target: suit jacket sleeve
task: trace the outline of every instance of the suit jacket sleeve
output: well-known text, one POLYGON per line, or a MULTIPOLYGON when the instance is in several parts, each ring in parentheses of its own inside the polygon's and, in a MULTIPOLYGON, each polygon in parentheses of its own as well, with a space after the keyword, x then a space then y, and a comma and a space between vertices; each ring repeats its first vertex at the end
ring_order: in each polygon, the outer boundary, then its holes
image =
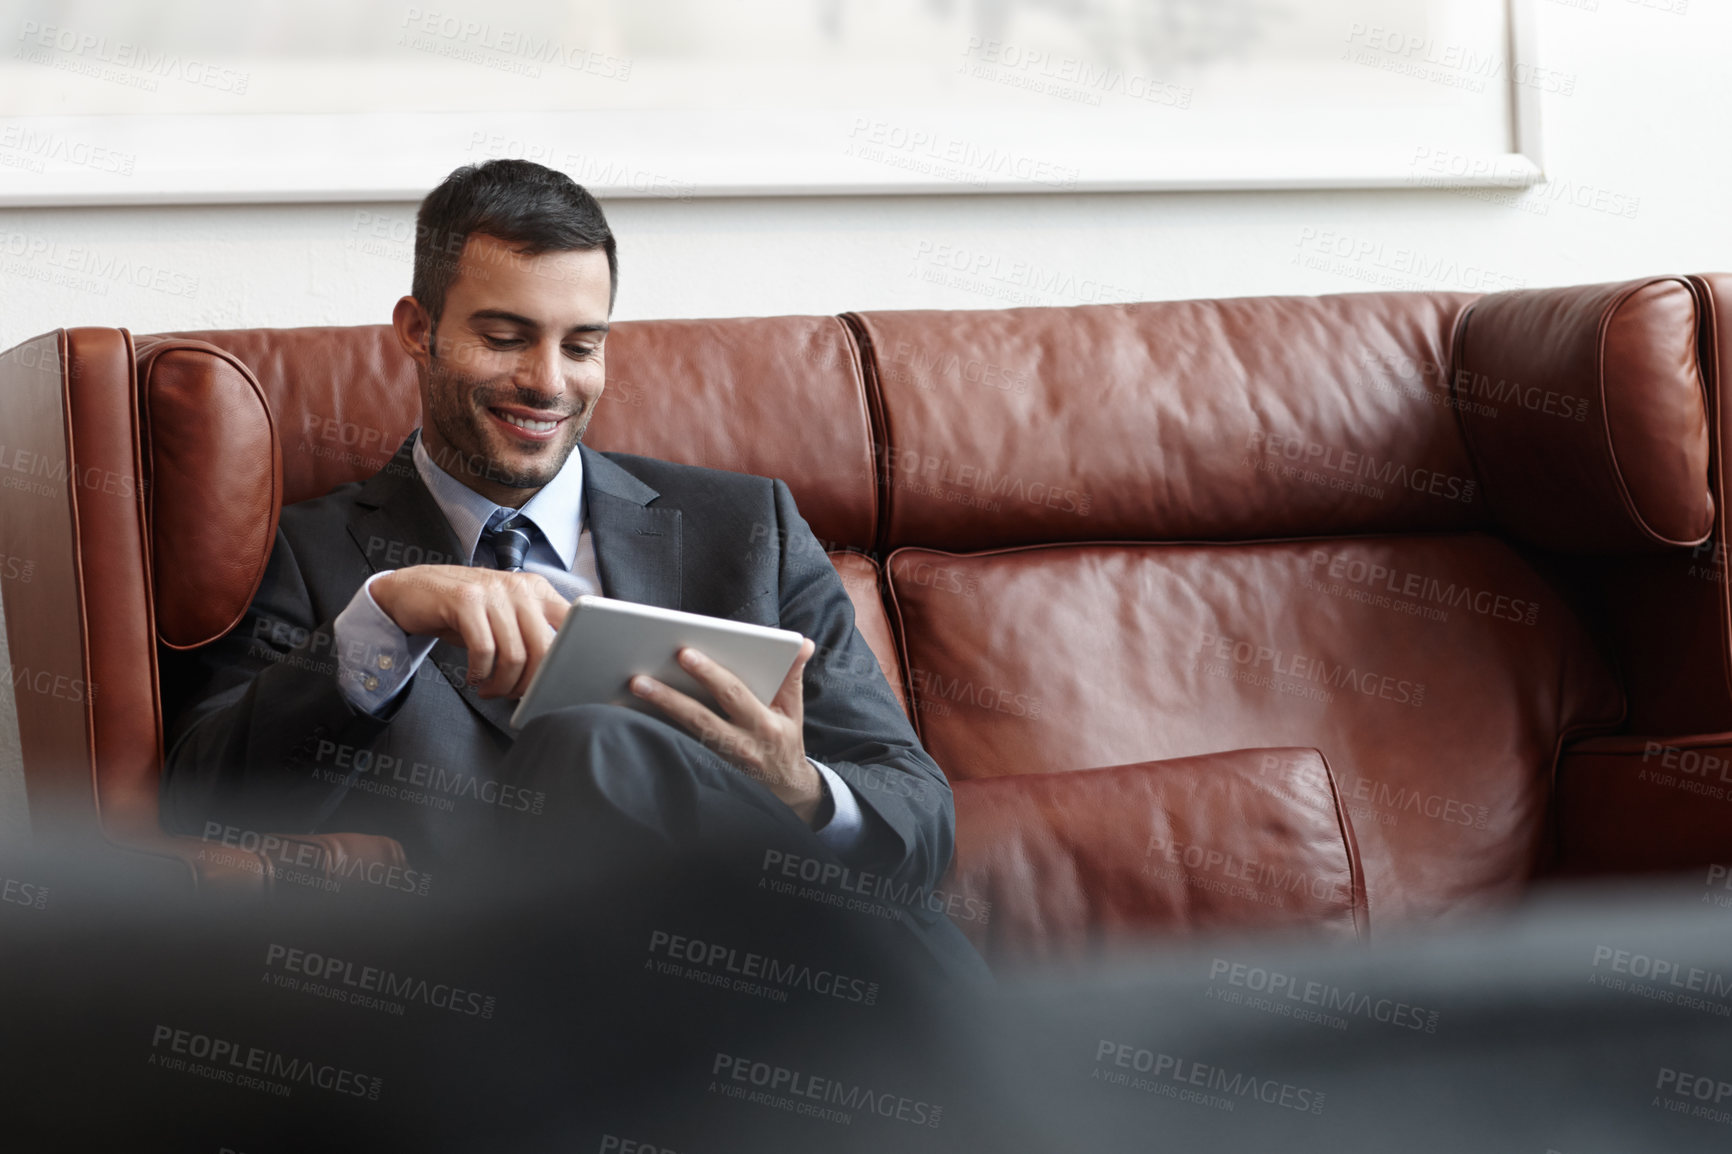
POLYGON ((199 834, 211 822, 282 832, 317 832, 344 795, 348 783, 334 774, 331 757, 320 758, 321 748, 365 748, 388 724, 355 708, 339 690, 332 627, 336 611, 319 620, 294 549, 279 528, 262 584, 241 622, 221 639, 190 655, 192 690, 169 739, 164 765, 161 809, 167 829, 199 834))
POLYGON ((856 628, 852 603, 825 551, 799 513, 785 483, 777 479, 773 485, 781 551, 778 589, 781 626, 810 636, 817 646, 803 676, 805 752, 829 766, 853 789, 860 803, 866 831, 860 846, 848 855, 849 865, 893 877, 909 887, 930 891, 948 870, 954 842, 954 810, 951 790, 943 773, 923 747, 885 679, 875 656, 856 628))

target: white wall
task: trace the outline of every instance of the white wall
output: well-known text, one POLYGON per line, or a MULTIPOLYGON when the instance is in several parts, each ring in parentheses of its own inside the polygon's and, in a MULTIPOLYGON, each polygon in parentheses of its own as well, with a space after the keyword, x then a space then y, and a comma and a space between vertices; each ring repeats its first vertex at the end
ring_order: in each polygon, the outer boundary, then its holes
MULTIPOLYGON (((947 308, 1365 290, 1378 287, 1464 289, 1593 282, 1661 272, 1732 270, 1732 68, 1732 0, 1537 0, 1541 64, 1571 79, 1573 92, 1544 96, 1544 152, 1551 185, 1521 194, 1416 188, 1373 192, 1051 195, 616 201, 606 206, 623 250, 618 318, 829 313, 852 309, 947 308)), ((181 329, 382 322, 409 283, 409 244, 400 240, 413 204, 0 210, 0 347, 65 324, 122 325, 141 332, 181 329), (128 267, 145 285, 67 272, 68 268, 128 267), (22 239, 47 241, 46 255, 15 257, 22 239)))

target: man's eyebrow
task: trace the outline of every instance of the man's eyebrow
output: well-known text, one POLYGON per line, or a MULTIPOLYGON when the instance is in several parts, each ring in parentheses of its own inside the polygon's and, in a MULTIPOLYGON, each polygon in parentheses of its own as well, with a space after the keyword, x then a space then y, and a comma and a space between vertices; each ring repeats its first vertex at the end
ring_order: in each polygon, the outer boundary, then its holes
MULTIPOLYGON (((533 319, 501 309, 480 309, 470 314, 470 320, 501 320, 538 331, 542 326, 533 319)), ((606 334, 611 330, 608 323, 589 324, 572 326, 566 333, 595 333, 606 334)))
POLYGON ((528 328, 537 330, 541 327, 539 323, 530 318, 501 309, 479 309, 470 314, 470 320, 502 320, 528 328))

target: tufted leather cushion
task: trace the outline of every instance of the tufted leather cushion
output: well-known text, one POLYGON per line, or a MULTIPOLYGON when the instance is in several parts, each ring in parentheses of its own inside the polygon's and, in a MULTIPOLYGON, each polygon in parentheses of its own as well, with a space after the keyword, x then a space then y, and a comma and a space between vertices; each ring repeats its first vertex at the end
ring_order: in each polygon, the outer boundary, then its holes
POLYGON ((1267 298, 1014 310, 875 312, 852 317, 868 343, 869 363, 885 399, 888 543, 962 551, 1025 543, 1098 540, 1220 539, 1475 527, 1487 521, 1467 448, 1447 400, 1444 370, 1454 317, 1470 297, 1445 294, 1362 294, 1313 298, 1267 298))
POLYGON ((1154 935, 1174 936, 1252 926, 1262 929, 1301 926, 1348 938, 1367 937, 1363 879, 1351 825, 1324 758, 1314 749, 1249 749, 1099 769, 957 782, 957 852, 946 886, 953 919, 994 966, 1080 959, 1097 949, 1154 935))
POLYGON ((1680 278, 1653 278, 1631 282, 1497 294, 1474 303, 1463 317, 1452 390, 1492 508, 1501 524, 1526 541, 1557 550, 1604 552, 1697 544, 1707 538, 1714 521, 1706 393, 1696 345, 1697 299, 1690 283, 1680 278))
POLYGON ((271 411, 254 377, 238 359, 200 341, 144 339, 137 343, 137 377, 149 456, 148 501, 158 640, 171 649, 191 649, 221 637, 242 618, 263 574, 275 536, 281 501, 281 459, 271 411))
POLYGON ((1570 608, 1511 548, 1490 536, 1459 534, 1198 546, 1104 545, 1035 547, 965 556, 899 549, 887 565, 921 740, 953 782, 1202 754, 1223 748, 1311 745, 1328 757, 1353 817, 1375 917, 1426 916, 1515 893, 1534 871, 1543 848, 1554 756, 1565 734, 1618 722, 1624 704, 1617 682, 1570 608))

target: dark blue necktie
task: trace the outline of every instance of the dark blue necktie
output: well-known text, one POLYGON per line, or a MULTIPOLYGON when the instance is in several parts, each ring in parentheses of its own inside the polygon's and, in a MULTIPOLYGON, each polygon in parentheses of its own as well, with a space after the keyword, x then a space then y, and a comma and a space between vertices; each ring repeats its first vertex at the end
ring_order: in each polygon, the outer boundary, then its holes
POLYGON ((497 569, 513 572, 522 571, 523 561, 530 545, 533 522, 520 514, 512 514, 501 521, 491 530, 484 534, 484 538, 492 544, 497 569))

